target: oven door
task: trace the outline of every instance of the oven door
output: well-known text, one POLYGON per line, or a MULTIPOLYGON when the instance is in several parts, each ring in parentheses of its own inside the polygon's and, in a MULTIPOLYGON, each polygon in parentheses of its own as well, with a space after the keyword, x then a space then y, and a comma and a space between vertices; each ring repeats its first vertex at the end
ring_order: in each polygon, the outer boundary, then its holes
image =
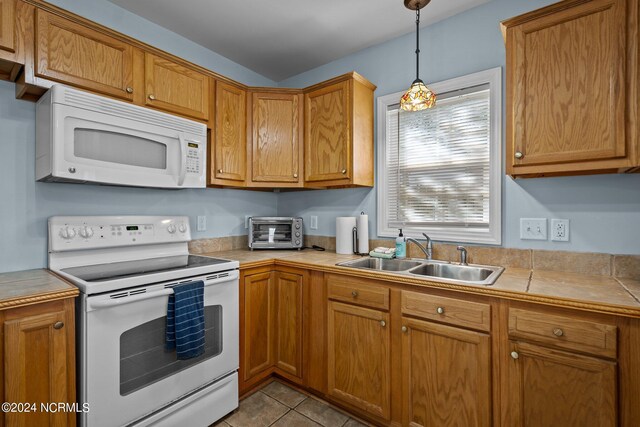
POLYGON ((88 403, 90 410, 82 415, 82 424, 90 427, 124 425, 164 407, 175 400, 237 370, 239 365, 238 290, 238 270, 233 270, 213 275, 180 280, 205 280, 204 296, 205 310, 205 353, 201 356, 187 360, 176 360, 175 351, 165 351, 165 330, 168 295, 173 291, 168 287, 176 282, 134 288, 93 296, 86 297, 86 323, 83 328, 85 346, 81 358, 80 403, 88 403))
POLYGON ((206 144, 205 137, 175 130, 156 125, 65 105, 54 104, 53 111, 54 128, 52 162, 52 175, 57 178, 130 186, 173 188, 205 187, 205 166, 206 144))
POLYGON ((293 247, 293 225, 292 221, 276 220, 256 220, 252 222, 251 233, 251 248, 289 248, 293 247))

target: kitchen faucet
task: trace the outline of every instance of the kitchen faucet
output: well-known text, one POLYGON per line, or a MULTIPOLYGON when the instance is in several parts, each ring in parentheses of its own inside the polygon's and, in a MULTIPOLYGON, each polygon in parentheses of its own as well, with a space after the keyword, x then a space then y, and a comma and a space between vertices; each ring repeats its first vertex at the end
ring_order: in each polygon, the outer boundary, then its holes
POLYGON ((422 251, 425 255, 426 259, 431 260, 432 258, 432 254, 433 250, 432 245, 432 240, 427 234, 423 233, 422 234, 425 238, 427 241, 426 247, 422 245, 419 241, 415 239, 410 237, 406 239, 408 242, 412 242, 416 244, 422 251))
POLYGON ((457 246, 457 250, 460 251, 460 265, 468 265, 467 258, 467 249, 463 246, 457 246))

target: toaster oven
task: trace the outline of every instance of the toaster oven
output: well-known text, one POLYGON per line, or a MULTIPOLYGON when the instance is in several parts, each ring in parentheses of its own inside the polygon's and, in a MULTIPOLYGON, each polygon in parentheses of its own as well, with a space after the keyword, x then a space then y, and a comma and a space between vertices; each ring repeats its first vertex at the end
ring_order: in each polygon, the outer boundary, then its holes
POLYGON ((300 250, 303 246, 303 222, 302 218, 296 217, 249 217, 249 224, 248 244, 250 249, 296 249, 300 250))

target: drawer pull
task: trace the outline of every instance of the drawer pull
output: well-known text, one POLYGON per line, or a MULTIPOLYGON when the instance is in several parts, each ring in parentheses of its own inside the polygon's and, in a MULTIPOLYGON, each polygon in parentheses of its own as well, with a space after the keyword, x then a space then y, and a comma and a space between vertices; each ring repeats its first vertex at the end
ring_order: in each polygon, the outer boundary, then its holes
POLYGON ((386 326, 386 322, 383 320, 381 320, 380 323, 381 326, 384 327, 386 326))
POLYGON ((357 298, 359 294, 358 293, 358 292, 354 290, 354 291, 351 292, 352 297, 357 298))
POLYGON ((439 314, 444 314, 445 311, 443 307, 437 307, 436 312, 439 314))
POLYGON ((510 354, 513 359, 518 359, 519 357, 519 356, 518 352, 514 351, 512 351, 511 354, 510 354))
POLYGON ((558 337, 560 337, 564 335, 564 334, 563 330, 559 328, 555 328, 553 331, 553 334, 558 337))
POLYGON ((57 321, 59 322, 54 323, 53 327, 54 329, 58 329, 58 330, 63 328, 64 327, 64 323, 61 321, 57 321))
POLYGON ((403 330, 401 331, 405 333, 409 330, 408 329, 406 326, 402 326, 401 330, 403 330))

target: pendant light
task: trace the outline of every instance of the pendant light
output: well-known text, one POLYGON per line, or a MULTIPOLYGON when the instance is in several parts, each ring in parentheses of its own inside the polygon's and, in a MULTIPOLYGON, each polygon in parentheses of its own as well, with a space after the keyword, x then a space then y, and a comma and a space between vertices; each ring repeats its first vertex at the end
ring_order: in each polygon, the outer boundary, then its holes
POLYGON ((436 100, 436 94, 427 87, 419 77, 419 32, 420 10, 428 4, 431 0, 404 0, 404 4, 406 8, 416 11, 416 78, 408 89, 401 98, 400 103, 400 109, 407 111, 418 111, 434 107, 436 100))

